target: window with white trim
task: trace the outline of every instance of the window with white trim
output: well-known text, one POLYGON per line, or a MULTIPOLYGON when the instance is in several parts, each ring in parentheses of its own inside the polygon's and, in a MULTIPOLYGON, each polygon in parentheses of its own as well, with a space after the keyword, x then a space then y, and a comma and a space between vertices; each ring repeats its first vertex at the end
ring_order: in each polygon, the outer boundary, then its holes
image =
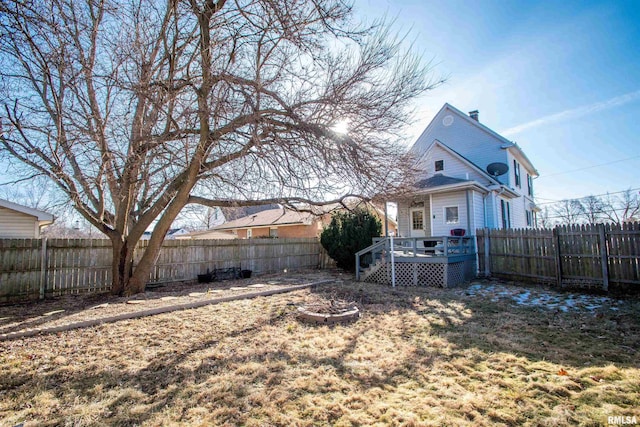
POLYGON ((246 236, 247 234, 247 238, 252 238, 252 229, 247 229, 246 236))
POLYGON ((527 194, 532 197, 533 197, 533 186, 532 179, 531 175, 527 174, 527 180, 528 192, 527 194))
POLYGON ((435 163, 435 170, 436 172, 445 170, 444 169, 444 160, 436 160, 435 163))
POLYGON ((502 223, 503 229, 507 229, 511 227, 510 212, 510 203, 505 201, 506 200, 501 199, 501 203, 502 223))
POLYGON ((277 238, 278 236, 278 229, 276 228, 270 228, 269 232, 269 236, 272 238, 277 238))
POLYGON ((519 163, 515 160, 513 162, 514 166, 515 184, 517 187, 521 188, 521 180, 520 167, 519 163))
POLYGON ((449 207, 445 207, 444 209, 444 213, 445 219, 446 224, 458 224, 459 222, 459 210, 457 206, 453 206, 449 207))

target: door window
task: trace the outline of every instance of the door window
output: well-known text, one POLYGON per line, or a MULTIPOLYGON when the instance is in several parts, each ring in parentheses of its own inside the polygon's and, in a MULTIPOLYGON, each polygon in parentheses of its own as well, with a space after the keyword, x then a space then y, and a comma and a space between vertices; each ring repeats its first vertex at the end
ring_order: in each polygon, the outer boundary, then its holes
POLYGON ((412 211, 412 229, 415 230, 423 230, 424 228, 424 216, 423 211, 419 210, 415 210, 417 211, 412 211))

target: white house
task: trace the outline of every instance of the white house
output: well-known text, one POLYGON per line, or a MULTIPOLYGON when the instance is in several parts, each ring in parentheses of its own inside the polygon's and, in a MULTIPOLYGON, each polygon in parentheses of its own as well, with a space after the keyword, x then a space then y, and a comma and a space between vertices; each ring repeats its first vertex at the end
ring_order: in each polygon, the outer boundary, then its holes
POLYGON ((410 195, 397 200, 399 236, 404 237, 448 236, 457 233, 474 234, 477 228, 523 228, 536 226, 536 209, 533 198, 533 178, 538 177, 538 172, 519 146, 479 122, 477 110, 466 114, 446 103, 424 131, 410 150, 417 162, 420 175, 410 195))
POLYGON ((46 212, 24 206, 2 199, 0 199, 0 238, 39 238, 42 228, 54 222, 54 216, 46 212))

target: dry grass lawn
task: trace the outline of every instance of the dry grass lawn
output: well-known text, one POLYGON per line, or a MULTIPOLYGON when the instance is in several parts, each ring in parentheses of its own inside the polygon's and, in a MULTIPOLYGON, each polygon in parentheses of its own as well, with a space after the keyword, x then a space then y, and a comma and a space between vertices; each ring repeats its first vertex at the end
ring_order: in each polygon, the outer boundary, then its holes
POLYGON ((607 416, 636 416, 640 423, 640 304, 631 300, 619 310, 556 312, 542 308, 528 308, 466 294, 464 289, 396 289, 368 284, 346 282, 288 294, 221 304, 73 331, 0 343, 0 426, 94 425, 193 426, 325 426, 426 425, 468 426, 521 425, 544 426, 607 425, 607 416), (363 317, 354 323, 330 327, 305 324, 296 319, 296 305, 336 298, 357 301, 363 317))

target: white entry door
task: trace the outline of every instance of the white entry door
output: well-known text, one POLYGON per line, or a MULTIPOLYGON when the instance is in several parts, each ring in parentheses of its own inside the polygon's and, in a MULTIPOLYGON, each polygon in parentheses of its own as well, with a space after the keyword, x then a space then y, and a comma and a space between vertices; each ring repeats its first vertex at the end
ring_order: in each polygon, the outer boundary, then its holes
POLYGON ((418 208, 410 208, 410 229, 411 237, 426 237, 425 209, 422 207, 418 208))

